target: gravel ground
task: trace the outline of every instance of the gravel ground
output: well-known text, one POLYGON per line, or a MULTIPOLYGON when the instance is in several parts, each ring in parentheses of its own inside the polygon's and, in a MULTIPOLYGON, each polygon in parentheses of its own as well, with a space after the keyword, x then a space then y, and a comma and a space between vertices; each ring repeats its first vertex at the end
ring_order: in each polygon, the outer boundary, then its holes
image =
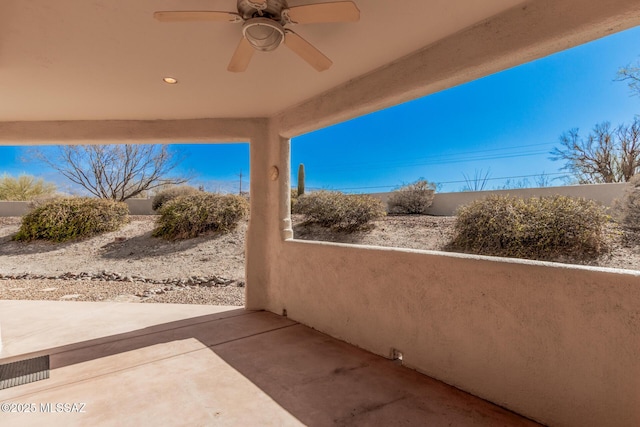
POLYGON ((156 279, 176 277, 206 276, 212 274, 240 280, 244 277, 244 237, 247 226, 246 220, 233 232, 226 234, 211 234, 188 240, 170 241, 152 237, 151 234, 154 227, 155 216, 131 216, 129 223, 119 230, 79 241, 57 244, 44 241, 25 242, 13 242, 10 237, 19 229, 20 217, 0 218, 0 273, 13 274, 28 272, 35 274, 55 274, 87 272, 91 273, 106 270, 126 275, 138 275, 156 279))
POLYGON ((82 301, 102 301, 193 304, 228 305, 242 306, 244 302, 244 288, 235 286, 217 287, 209 287, 193 286, 164 291, 146 297, 142 296, 149 288, 148 284, 140 282, 73 280, 32 279, 28 280, 20 279, 16 280, 0 280, 0 299, 55 300, 82 301))
POLYGON ((25 299, 48 300, 144 302, 225 305, 243 306, 244 302, 244 239, 247 223, 243 222, 236 231, 226 234, 211 234, 183 241, 165 241, 151 236, 156 216, 131 216, 131 222, 118 231, 71 243, 56 244, 40 241, 25 243, 12 241, 11 237, 19 229, 20 217, 0 217, 0 281, 0 299, 25 299), (83 273, 106 277, 115 272, 122 280, 61 279, 67 274, 77 275, 83 273), (220 278, 227 286, 191 283, 190 279, 203 276, 220 278), (181 286, 174 286, 179 281, 186 282, 181 286), (41 275, 51 278, 32 278, 41 275), (166 285, 158 282, 172 281, 166 285), (26 278, 16 279, 27 274, 26 278))
MULTIPOLYGON (((211 234, 188 240, 172 242, 151 237, 155 216, 133 216, 129 224, 118 231, 72 243, 56 244, 41 242, 20 243, 11 241, 11 236, 19 229, 20 217, 0 218, 0 299, 72 300, 77 301, 111 301, 229 305, 244 305, 244 241, 247 225, 244 221, 235 232, 223 235, 211 234)), ((453 234, 454 217, 406 216, 390 216, 376 223, 372 230, 353 234, 335 233, 314 225, 301 226, 301 217, 293 215, 294 234, 297 239, 443 251, 453 234)), ((640 270, 640 246, 623 244, 620 231, 612 228, 609 233, 612 254, 589 263, 596 266, 640 270)))

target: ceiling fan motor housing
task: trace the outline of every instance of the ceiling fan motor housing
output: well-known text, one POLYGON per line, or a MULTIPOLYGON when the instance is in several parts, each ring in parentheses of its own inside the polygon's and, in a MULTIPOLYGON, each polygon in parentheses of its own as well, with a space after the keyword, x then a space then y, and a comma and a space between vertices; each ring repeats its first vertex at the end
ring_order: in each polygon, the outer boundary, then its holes
POLYGON ((262 51, 271 51, 276 49, 282 42, 285 36, 285 32, 283 27, 279 22, 266 18, 253 18, 248 20, 247 20, 243 26, 243 34, 250 44, 256 49, 262 51))
POLYGON ((285 24, 282 18, 282 10, 287 9, 288 7, 286 0, 268 0, 266 3, 266 8, 260 10, 254 7, 251 0, 238 0, 237 5, 238 13, 246 20, 258 17, 263 17, 272 19, 283 25, 285 24))
POLYGON ((258 8, 252 0, 238 0, 238 12, 245 21, 243 28, 243 34, 248 41, 256 50, 265 51, 273 51, 284 41, 285 33, 283 26, 287 23, 283 20, 282 11, 288 7, 286 0, 269 0, 264 4, 258 8))

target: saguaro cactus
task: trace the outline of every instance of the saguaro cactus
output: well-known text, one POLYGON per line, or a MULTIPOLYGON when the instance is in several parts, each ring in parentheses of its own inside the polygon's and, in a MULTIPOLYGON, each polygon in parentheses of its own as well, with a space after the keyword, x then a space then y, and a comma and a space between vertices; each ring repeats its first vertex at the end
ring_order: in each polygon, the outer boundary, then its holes
POLYGON ((298 190, 297 195, 301 197, 304 193, 305 187, 305 175, 304 164, 300 164, 298 170, 298 184, 297 188, 298 190))

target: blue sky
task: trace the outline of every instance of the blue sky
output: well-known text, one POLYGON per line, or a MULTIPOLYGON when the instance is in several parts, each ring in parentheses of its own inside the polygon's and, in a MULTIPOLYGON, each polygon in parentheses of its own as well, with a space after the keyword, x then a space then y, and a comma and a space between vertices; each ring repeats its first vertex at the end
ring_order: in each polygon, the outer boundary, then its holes
MULTIPOLYGON (((369 192, 386 191, 421 178, 441 184, 441 191, 459 191, 464 185, 464 174, 471 177, 477 172, 489 173, 488 189, 503 186, 508 176, 512 183, 525 179, 521 176, 547 174, 552 178, 558 177, 563 163, 549 160, 549 151, 558 145, 559 135, 575 127, 586 133, 597 123, 608 121, 615 125, 632 120, 640 111, 640 97, 633 97, 625 83, 614 81, 618 67, 640 61, 640 28, 636 28, 413 101, 295 138, 292 142, 292 182, 295 186, 298 163, 305 163, 307 187, 343 190, 347 192, 369 192)), ((249 149, 248 144, 178 145, 186 157, 181 167, 196 174, 195 184, 203 184, 210 190, 237 191, 242 172, 244 189, 248 187, 249 149)), ((34 163, 24 162, 24 147, 0 147, 0 174, 32 173, 62 183, 55 174, 34 163)), ((536 177, 528 177, 532 184, 536 177)))

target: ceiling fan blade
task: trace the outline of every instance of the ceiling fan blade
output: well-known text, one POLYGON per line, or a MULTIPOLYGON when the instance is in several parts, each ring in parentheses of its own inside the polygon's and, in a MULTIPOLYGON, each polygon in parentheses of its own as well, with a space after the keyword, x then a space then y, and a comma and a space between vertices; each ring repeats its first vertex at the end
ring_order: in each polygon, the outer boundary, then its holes
POLYGON ((227 22, 236 23, 243 22, 242 18, 239 14, 231 12, 213 11, 158 11, 153 14, 155 19, 161 22, 227 22))
POLYGON ((246 38, 243 37, 237 47, 234 53, 228 66, 227 70, 231 72, 245 72, 251 60, 255 50, 251 45, 246 38))
POLYGON ((331 67, 332 61, 312 45, 295 33, 287 29, 285 36, 285 44, 303 59, 318 71, 324 71, 331 67))
POLYGON ((287 13, 290 20, 294 23, 304 24, 315 23, 354 22, 360 20, 360 12, 355 3, 348 1, 342 2, 335 2, 295 6, 288 9, 287 13))

